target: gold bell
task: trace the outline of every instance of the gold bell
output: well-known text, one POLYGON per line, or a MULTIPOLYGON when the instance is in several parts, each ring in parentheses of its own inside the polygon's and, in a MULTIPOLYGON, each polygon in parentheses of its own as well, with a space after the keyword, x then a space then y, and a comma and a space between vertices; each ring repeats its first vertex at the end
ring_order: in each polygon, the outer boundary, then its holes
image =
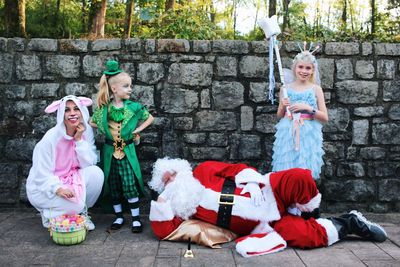
POLYGON ((191 238, 189 238, 188 243, 188 248, 185 252, 184 254, 184 258, 193 258, 194 256, 194 255, 191 249, 191 238))

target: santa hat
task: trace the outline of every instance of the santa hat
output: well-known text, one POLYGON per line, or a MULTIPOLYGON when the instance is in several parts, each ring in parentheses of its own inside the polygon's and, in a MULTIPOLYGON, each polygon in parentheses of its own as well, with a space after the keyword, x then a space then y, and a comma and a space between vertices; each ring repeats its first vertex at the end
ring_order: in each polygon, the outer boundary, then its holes
POLYGON ((192 172, 192 169, 188 161, 183 159, 172 159, 168 157, 164 157, 166 158, 158 159, 153 166, 152 174, 152 178, 150 182, 147 184, 151 187, 150 188, 158 192, 159 193, 163 192, 165 186, 162 180, 163 175, 167 172, 167 171, 172 173, 175 172, 192 172))
POLYGON ((269 232, 271 233, 254 234, 243 237, 236 240, 236 251, 244 257, 248 257, 257 256, 261 255, 268 254, 280 251, 286 248, 287 245, 285 240, 276 232, 269 232))

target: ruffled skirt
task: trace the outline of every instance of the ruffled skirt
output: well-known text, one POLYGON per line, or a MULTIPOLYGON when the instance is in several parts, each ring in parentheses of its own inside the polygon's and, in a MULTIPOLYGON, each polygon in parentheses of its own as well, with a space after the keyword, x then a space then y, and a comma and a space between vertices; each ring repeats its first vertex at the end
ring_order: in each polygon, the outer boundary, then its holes
POLYGON ((296 151, 296 135, 294 131, 294 122, 286 117, 281 119, 275 127, 276 129, 275 140, 273 146, 272 167, 272 171, 279 171, 294 168, 299 168, 310 169, 312 172, 313 179, 319 179, 322 165, 323 165, 323 161, 322 157, 324 153, 322 146, 323 145, 322 124, 315 120, 304 120, 302 125, 299 128, 300 137, 298 144, 299 149, 296 151))

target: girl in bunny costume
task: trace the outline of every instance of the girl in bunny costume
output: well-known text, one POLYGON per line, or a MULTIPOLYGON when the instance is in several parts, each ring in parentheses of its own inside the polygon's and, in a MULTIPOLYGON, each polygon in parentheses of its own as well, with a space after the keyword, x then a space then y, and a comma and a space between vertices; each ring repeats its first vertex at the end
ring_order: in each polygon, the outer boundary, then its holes
POLYGON ((92 104, 92 100, 88 98, 69 95, 52 103, 45 110, 46 114, 57 111, 57 124, 47 132, 35 147, 33 154, 32 164, 26 184, 27 194, 30 203, 41 213, 43 226, 48 228, 48 222, 50 218, 69 213, 83 213, 86 217, 86 222, 89 230, 94 230, 94 225, 86 213, 87 208, 93 206, 101 192, 104 176, 100 168, 96 166, 97 158, 95 151, 93 129, 88 125, 89 115, 87 107, 92 104))

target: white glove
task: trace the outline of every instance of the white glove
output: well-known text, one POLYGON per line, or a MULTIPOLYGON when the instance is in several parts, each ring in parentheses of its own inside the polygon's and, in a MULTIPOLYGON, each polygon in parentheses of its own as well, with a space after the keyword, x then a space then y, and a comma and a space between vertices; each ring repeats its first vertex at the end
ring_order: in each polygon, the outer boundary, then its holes
POLYGON ((260 206, 262 201, 264 201, 264 198, 258 183, 250 182, 245 185, 240 194, 242 195, 248 192, 250 193, 251 200, 252 200, 255 206, 260 206))

